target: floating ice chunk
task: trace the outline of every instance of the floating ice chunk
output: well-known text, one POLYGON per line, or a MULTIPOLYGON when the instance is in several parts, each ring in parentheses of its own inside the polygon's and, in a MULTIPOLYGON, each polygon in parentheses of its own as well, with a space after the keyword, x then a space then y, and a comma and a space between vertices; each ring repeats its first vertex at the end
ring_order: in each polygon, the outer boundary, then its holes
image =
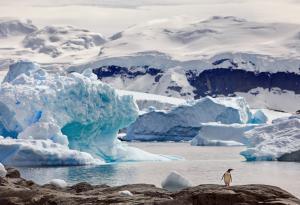
POLYGON ((241 123, 246 123, 251 120, 251 114, 248 106, 244 98, 238 97, 214 98, 206 97, 199 100, 191 102, 187 104, 178 106, 168 111, 156 111, 156 110, 140 115, 138 119, 127 128, 127 136, 123 139, 128 140, 144 140, 148 141, 152 140, 169 141, 189 140, 196 136, 200 128, 202 123, 209 122, 217 122, 219 121, 224 124, 241 123))
POLYGON ((166 189, 170 191, 177 191, 188 187, 191 186, 191 183, 184 177, 177 172, 176 171, 172 171, 161 184, 162 188, 166 189))
MULTIPOLYGON (((296 152, 300 150, 300 119, 296 118, 287 119, 277 120, 274 124, 258 127, 245 133, 245 136, 249 138, 249 142, 247 150, 241 152, 241 155, 245 157, 247 161, 264 160, 276 160, 285 154, 285 159, 288 159, 287 155, 296 152)), ((293 161, 300 161, 300 155, 298 155, 298 158, 293 157, 293 161)))
POLYGON ((259 125, 251 124, 222 124, 213 122, 211 123, 203 123, 201 126, 199 133, 192 139, 191 144, 191 145, 198 146, 239 146, 248 143, 248 139, 244 135, 245 132, 250 130, 253 129, 259 125))
POLYGON ((36 140, 22 139, 0 138, 0 160, 3 164, 17 166, 61 166, 98 164, 102 164, 105 162, 101 160, 93 158, 89 153, 69 149, 67 146, 61 145, 57 143, 54 143, 50 140, 36 140))
POLYGON ((60 188, 64 188, 68 186, 67 182, 61 179, 53 179, 48 183, 51 184, 60 188))
POLYGON ((6 169, 5 168, 1 162, 0 165, 0 177, 5 177, 7 173, 6 169))
POLYGON ((133 196, 133 195, 130 191, 126 190, 122 190, 124 191, 120 191, 118 192, 120 196, 133 196))

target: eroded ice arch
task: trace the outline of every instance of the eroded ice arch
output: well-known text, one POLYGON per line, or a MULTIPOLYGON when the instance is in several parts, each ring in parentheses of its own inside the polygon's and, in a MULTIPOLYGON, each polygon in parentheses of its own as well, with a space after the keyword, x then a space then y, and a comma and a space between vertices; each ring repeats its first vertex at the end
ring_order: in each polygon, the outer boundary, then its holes
POLYGON ((109 161, 163 160, 168 158, 157 155, 151 154, 135 148, 132 148, 120 142, 116 137, 118 130, 127 126, 137 119, 138 113, 137 107, 131 96, 119 96, 112 87, 97 80, 97 78, 91 71, 87 70, 83 74, 73 73, 65 75, 51 74, 42 69, 36 64, 26 61, 21 61, 11 66, 10 70, 1 86, 0 93, 0 105, 5 105, 0 107, 0 132, 11 133, 16 133, 14 137, 25 140, 50 140, 67 148, 90 153, 94 157, 109 161))

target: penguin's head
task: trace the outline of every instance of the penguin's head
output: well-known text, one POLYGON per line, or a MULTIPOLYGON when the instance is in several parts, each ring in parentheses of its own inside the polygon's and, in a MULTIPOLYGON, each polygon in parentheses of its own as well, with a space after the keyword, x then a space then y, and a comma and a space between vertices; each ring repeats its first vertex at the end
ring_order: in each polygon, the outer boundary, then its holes
POLYGON ((226 171, 230 173, 230 172, 234 169, 231 169, 231 168, 226 171))

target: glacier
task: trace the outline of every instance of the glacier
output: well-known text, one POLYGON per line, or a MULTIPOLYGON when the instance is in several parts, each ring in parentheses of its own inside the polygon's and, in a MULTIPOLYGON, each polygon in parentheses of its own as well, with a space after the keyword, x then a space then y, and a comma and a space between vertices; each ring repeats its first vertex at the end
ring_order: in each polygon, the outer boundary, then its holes
POLYGON ((291 117, 274 120, 273 124, 269 125, 265 125, 260 127, 257 127, 245 133, 245 138, 246 136, 249 140, 248 146, 247 150, 241 152, 241 155, 245 157, 247 161, 254 161, 265 160, 269 161, 273 160, 286 161, 300 161, 300 116, 291 116, 291 117))
POLYGON ((82 158, 89 158, 88 163, 90 163, 90 158, 107 162, 124 161, 149 160, 171 160, 167 157, 148 153, 120 142, 116 137, 119 130, 126 127, 130 124, 135 121, 138 116, 138 108, 132 97, 127 95, 119 96, 113 88, 97 80, 97 78, 90 69, 81 74, 77 73, 72 73, 64 75, 48 73, 37 64, 27 61, 20 61, 12 65, 4 81, 1 85, 0 94, 0 135, 18 139, 1 139, 1 146, 6 148, 2 150, 1 157, 1 162, 6 164, 35 165, 43 165, 47 164, 64 165, 66 158, 76 155, 80 159, 74 159, 75 162, 68 162, 73 160, 66 160, 68 165, 79 164, 86 164, 86 160, 82 160, 82 158), (29 155, 26 159, 18 161, 15 159, 21 159, 24 152, 29 155), (48 162, 48 156, 54 160, 48 162))
POLYGON ((206 97, 201 99, 187 102, 187 103, 177 106, 167 111, 163 110, 152 110, 139 116, 136 121, 127 128, 127 135, 122 139, 127 140, 132 140, 151 141, 155 140, 160 141, 173 141, 190 140, 197 135, 199 130, 201 129, 202 123, 211 122, 220 122, 224 124, 230 124, 235 123, 244 124, 252 120, 252 114, 246 101, 240 97, 224 97, 218 98, 206 97))
POLYGON ((256 127, 261 125, 257 124, 236 124, 238 123, 230 124, 223 124, 215 122, 210 122, 212 123, 202 123, 199 133, 192 139, 191 144, 191 145, 196 146, 239 146, 248 144, 248 138, 244 137, 244 133, 255 128, 256 127))

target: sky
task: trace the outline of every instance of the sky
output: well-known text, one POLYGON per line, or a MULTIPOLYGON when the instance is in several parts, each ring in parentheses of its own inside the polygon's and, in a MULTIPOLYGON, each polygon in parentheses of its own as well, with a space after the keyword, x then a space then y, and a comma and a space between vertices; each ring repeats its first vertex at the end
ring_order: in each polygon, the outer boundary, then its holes
POLYGON ((171 18, 177 16, 185 16, 199 19, 200 20, 206 19, 212 16, 235 16, 246 19, 250 21, 269 22, 284 22, 300 24, 300 0, 126 0, 33 0, 0 0, 0 17, 5 17, 27 19, 32 20, 34 24, 40 27, 48 25, 71 25, 101 33, 107 37, 128 27, 154 19, 171 18))

